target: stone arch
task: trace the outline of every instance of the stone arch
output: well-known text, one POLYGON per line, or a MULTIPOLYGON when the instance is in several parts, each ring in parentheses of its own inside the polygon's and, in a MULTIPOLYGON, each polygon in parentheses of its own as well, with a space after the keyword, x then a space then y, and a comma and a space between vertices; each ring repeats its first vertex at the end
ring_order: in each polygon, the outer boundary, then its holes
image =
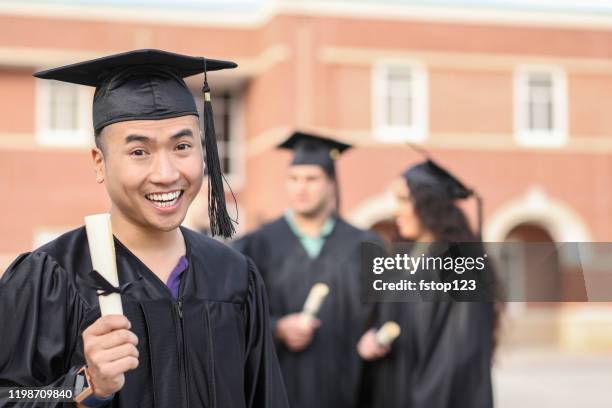
POLYGON ((547 195, 542 189, 536 187, 527 192, 524 196, 511 201, 499 208, 490 216, 485 224, 484 233, 484 240, 491 242, 503 242, 510 231, 520 224, 531 223, 539 225, 550 233, 554 240, 558 242, 591 242, 592 238, 587 225, 581 216, 565 203, 547 195))

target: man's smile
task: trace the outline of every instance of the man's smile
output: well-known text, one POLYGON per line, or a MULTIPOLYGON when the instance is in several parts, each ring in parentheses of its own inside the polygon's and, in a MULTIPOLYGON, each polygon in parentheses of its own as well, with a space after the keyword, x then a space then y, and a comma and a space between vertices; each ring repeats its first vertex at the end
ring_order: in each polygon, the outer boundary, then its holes
POLYGON ((151 202, 155 207, 160 208, 166 208, 175 206, 178 202, 180 198, 183 194, 184 190, 172 190, 174 191, 162 192, 158 192, 145 194, 145 198, 151 202))

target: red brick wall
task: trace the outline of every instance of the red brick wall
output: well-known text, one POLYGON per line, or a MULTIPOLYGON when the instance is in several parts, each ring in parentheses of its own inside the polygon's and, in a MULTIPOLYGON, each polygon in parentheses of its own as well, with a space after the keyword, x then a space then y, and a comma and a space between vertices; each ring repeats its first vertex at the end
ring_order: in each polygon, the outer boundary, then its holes
MULTIPOLYGON (((247 157, 244 187, 237 192, 249 229, 281 213, 285 205, 284 180, 289 155, 271 150, 278 129, 309 125, 327 128, 369 143, 352 151, 339 162, 339 175, 343 197, 343 209, 347 214, 373 195, 383 192, 389 181, 420 157, 405 147, 390 145, 371 145, 373 139, 364 140, 371 128, 371 62, 323 62, 320 51, 325 47, 348 47, 361 50, 436 53, 456 53, 477 58, 473 65, 454 64, 451 54, 429 67, 429 127, 432 143, 439 143, 442 136, 502 137, 511 149, 481 150, 476 146, 455 150, 445 147, 432 148, 433 154, 469 184, 476 185, 486 199, 486 215, 524 194, 533 185, 541 185, 551 197, 564 202, 585 219, 595 239, 608 240, 612 238, 611 150, 526 150, 513 143, 513 63, 520 64, 523 57, 550 58, 562 65, 567 58, 585 58, 612 61, 612 31, 600 30, 543 28, 294 16, 280 15, 258 28, 176 26, 147 23, 72 21, 67 19, 0 16, 0 47, 33 47, 38 49, 109 52, 144 47, 158 47, 181 52, 247 61, 262 57, 264 51, 282 44, 288 52, 285 58, 247 79, 244 96, 244 127, 248 147, 259 146, 247 157), (478 58, 508 57, 502 65, 479 66, 478 58)), ((67 151, 40 148, 35 145, 35 83, 30 74, 37 67, 5 68, 0 68, 0 185, 12 198, 0 202, 0 254, 16 253, 30 247, 36 227, 78 226, 84 215, 109 208, 103 188, 95 184, 87 150, 67 151), (15 148, 9 147, 16 133, 31 141, 30 146, 15 148)), ((612 138, 612 72, 569 69, 567 73, 571 142, 584 137, 612 138)))

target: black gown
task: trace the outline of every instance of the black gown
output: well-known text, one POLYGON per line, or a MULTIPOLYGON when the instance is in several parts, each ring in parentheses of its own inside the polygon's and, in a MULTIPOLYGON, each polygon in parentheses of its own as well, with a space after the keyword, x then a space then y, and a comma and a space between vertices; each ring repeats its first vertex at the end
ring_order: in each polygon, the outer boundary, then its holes
MULTIPOLYGON (((174 299, 166 285, 120 242, 115 240, 116 255, 120 284, 134 282, 122 298, 124 313, 132 324, 131 330, 138 336, 139 368, 126 373, 124 386, 114 397, 111 407, 220 407, 287 407, 287 402, 271 334, 264 285, 253 263, 231 248, 187 229, 181 228, 187 248, 188 269, 183 272, 178 300, 174 299)), ((91 265, 85 229, 81 227, 64 235, 39 249, 22 255, 15 260, 0 280, 0 386, 41 386, 74 387, 76 370, 85 363, 81 333, 101 315, 96 294, 86 282, 91 265)))
POLYGON ((361 302, 360 245, 362 241, 381 242, 373 233, 360 230, 337 218, 334 227, 317 258, 311 259, 285 219, 281 217, 235 243, 235 247, 253 259, 261 272, 268 292, 272 325, 283 316, 301 311, 305 300, 312 286, 318 282, 326 283, 331 289, 318 314, 321 325, 316 331, 312 341, 305 349, 299 352, 291 352, 283 343, 277 342, 277 351, 291 408, 336 408, 355 407, 357 400, 362 363, 356 351, 356 345, 365 327, 371 307, 361 302))
MULTIPOLYGON (((420 295, 422 300, 382 303, 377 304, 375 315, 376 327, 388 321, 395 321, 401 327, 401 334, 392 345, 390 353, 381 359, 366 365, 366 380, 363 386, 364 397, 361 406, 371 408, 493 408, 493 397, 491 375, 491 361, 493 345, 494 317, 494 303, 490 301, 457 301, 463 294, 450 292, 450 295, 430 293, 420 295)), ((490 299, 495 284, 491 265, 477 276, 466 273, 461 277, 478 279, 481 290, 476 297, 490 299)), ((418 271, 413 275, 404 277, 417 281, 424 276, 436 277, 436 281, 449 281, 458 275, 430 271, 418 271)))

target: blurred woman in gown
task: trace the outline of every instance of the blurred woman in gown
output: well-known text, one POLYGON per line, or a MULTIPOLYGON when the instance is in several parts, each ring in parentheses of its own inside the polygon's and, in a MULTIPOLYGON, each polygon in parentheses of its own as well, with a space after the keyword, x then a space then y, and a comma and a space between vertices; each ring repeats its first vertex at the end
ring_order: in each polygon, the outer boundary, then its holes
MULTIPOLYGON (((377 408, 488 408, 493 406, 491 368, 496 320, 495 302, 490 301, 473 301, 488 297, 469 297, 464 293, 454 292, 449 294, 425 294, 418 301, 402 302, 382 302, 378 304, 372 328, 363 335, 358 346, 359 355, 367 362, 368 369, 363 385, 364 394, 361 399, 364 407, 377 408), (375 330, 389 320, 399 324, 402 333, 390 346, 382 346, 376 341, 375 330)), ((461 250, 447 250, 446 256, 456 257, 459 251, 463 257, 467 248, 482 247, 478 234, 473 233, 464 214, 457 205, 457 201, 470 197, 475 194, 445 169, 429 159, 407 169, 393 185, 393 190, 398 203, 395 217, 401 239, 414 243, 412 253, 415 257, 427 252, 432 244, 449 243, 448 249, 458 243, 471 243, 457 245, 461 250)), ((488 267, 477 277, 480 291, 494 292, 495 282, 492 268, 488 267)), ((446 271, 439 271, 435 274, 440 281, 450 281, 464 276, 446 271)), ((432 276, 430 271, 411 276, 432 276)))

